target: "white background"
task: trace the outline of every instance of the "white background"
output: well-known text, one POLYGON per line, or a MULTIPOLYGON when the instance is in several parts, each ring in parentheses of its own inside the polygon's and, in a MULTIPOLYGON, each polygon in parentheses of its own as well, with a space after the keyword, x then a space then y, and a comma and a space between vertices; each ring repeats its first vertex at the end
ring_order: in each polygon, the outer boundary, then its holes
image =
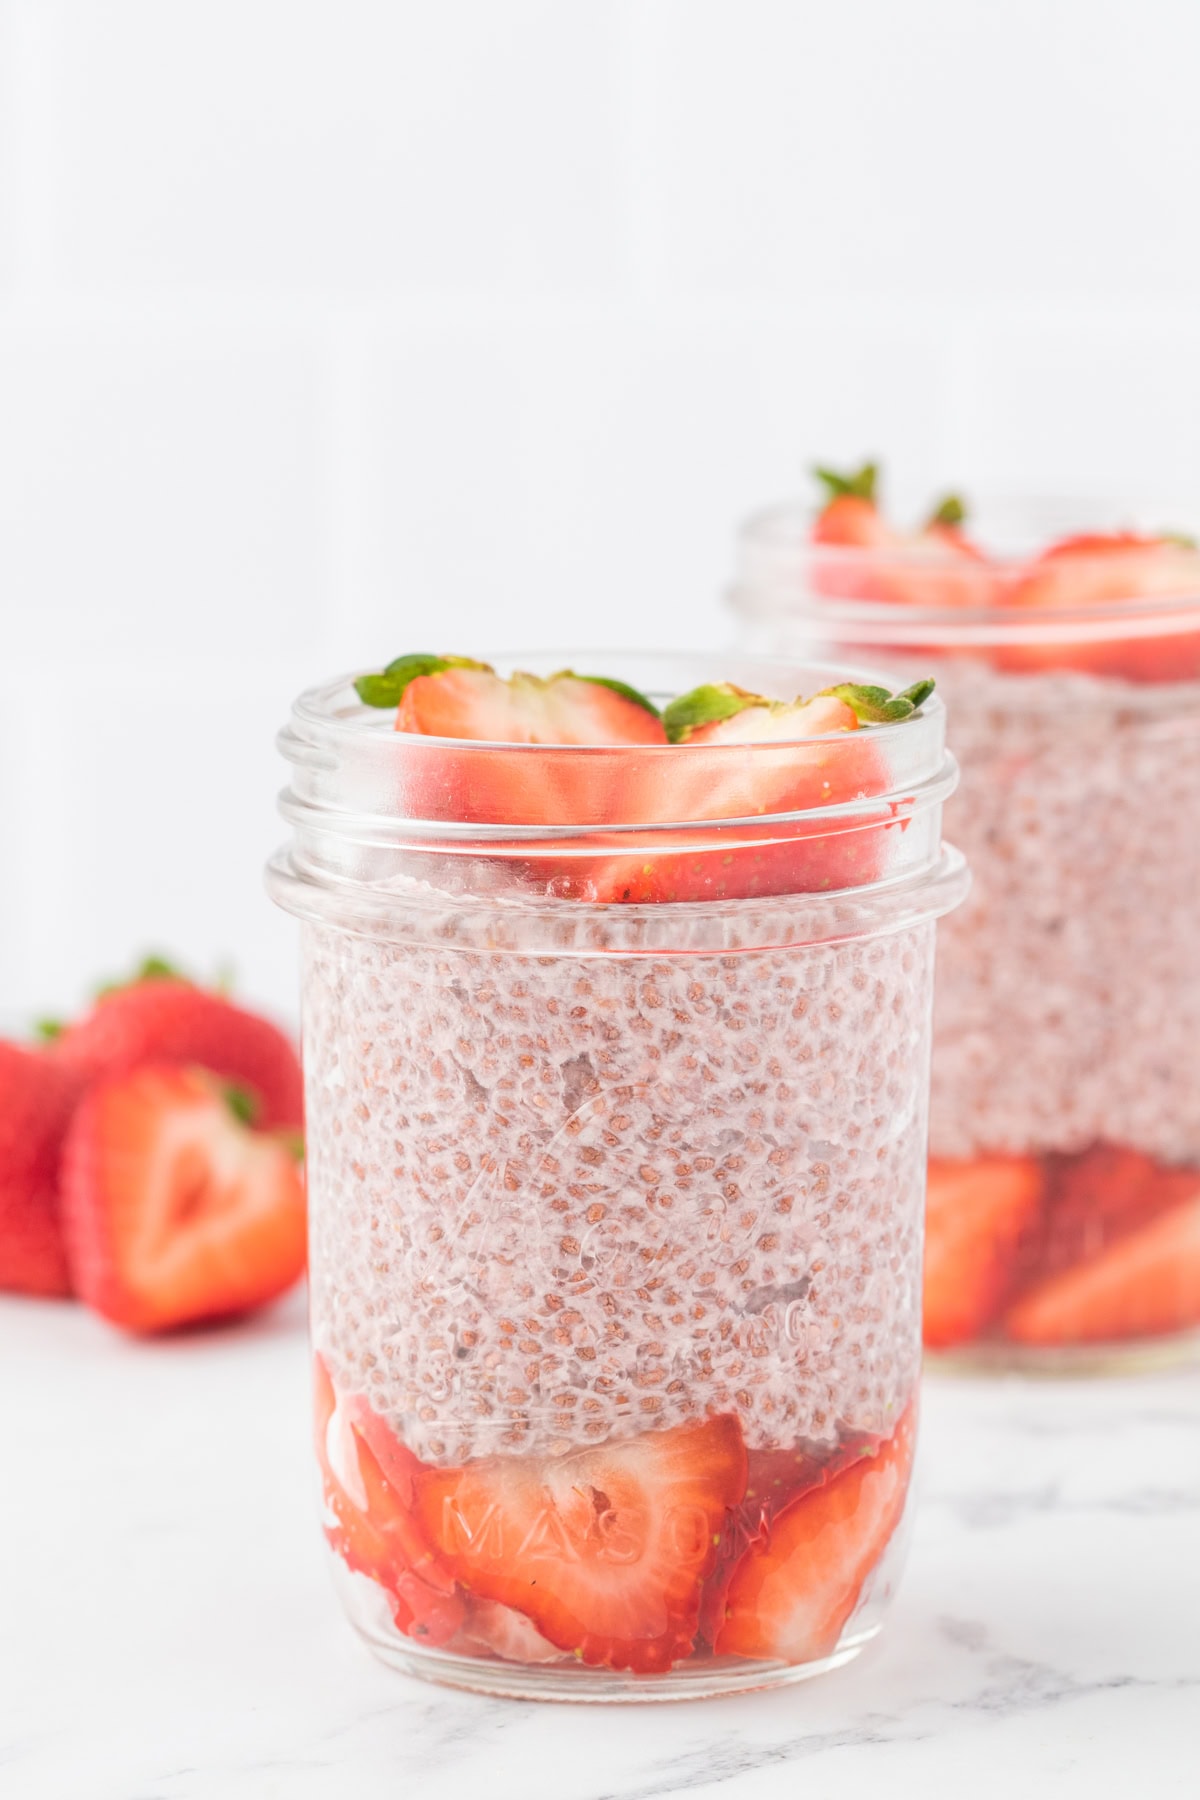
POLYGON ((62 1007, 148 944, 171 948, 203 970, 232 955, 248 993, 292 1008, 292 926, 262 897, 259 866, 282 831, 271 810, 283 772, 271 744, 292 692, 308 680, 408 650, 544 642, 720 643, 729 633, 719 602, 735 520, 751 506, 801 488, 808 463, 881 451, 905 483, 1200 491, 1200 5, 1180 0, 208 0, 0 0, 0 1011, 62 1007))

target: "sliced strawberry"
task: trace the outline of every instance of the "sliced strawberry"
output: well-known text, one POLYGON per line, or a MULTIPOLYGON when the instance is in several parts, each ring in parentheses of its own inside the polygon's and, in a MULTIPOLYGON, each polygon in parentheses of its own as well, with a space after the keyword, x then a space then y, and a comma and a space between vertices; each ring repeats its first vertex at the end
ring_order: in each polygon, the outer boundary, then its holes
POLYGON ((798 1498, 832 1481, 856 1462, 879 1451, 884 1439, 857 1431, 847 1436, 833 1449, 803 1444, 749 1451, 746 1493, 740 1506, 735 1509, 720 1544, 715 1565, 705 1584, 699 1628, 700 1638, 711 1647, 725 1621, 728 1592, 735 1572, 748 1552, 765 1548, 775 1519, 798 1498))
POLYGON ((1122 1146, 1103 1143, 1075 1156, 1055 1156, 1047 1159, 1048 1193, 1041 1228, 1027 1238, 1023 1246, 1022 1273, 1024 1281, 1039 1281, 1099 1255, 1112 1242, 1190 1197, 1200 1182, 1196 1172, 1162 1165, 1142 1153, 1122 1146))
POLYGON ((860 746, 848 747, 845 738, 865 724, 893 722, 915 714, 933 686, 926 681, 900 695, 850 684, 792 703, 769 700, 728 684, 711 684, 673 702, 662 718, 635 690, 603 678, 515 676, 504 682, 484 665, 421 656, 402 659, 356 685, 369 704, 398 706, 398 723, 418 746, 425 731, 455 735, 464 743, 461 751, 437 742, 427 763, 409 753, 405 778, 408 803, 425 816, 473 822, 589 826, 587 843, 555 842, 479 846, 495 859, 496 881, 601 903, 646 903, 830 890, 876 879, 887 856, 883 833, 897 823, 896 810, 776 827, 743 826, 731 851, 729 831, 646 834, 630 850, 628 837, 612 837, 613 856, 597 854, 605 841, 594 827, 734 819, 808 810, 885 792, 888 768, 865 732, 860 746), (499 739, 540 746, 536 762, 478 741, 499 739), (663 754, 667 739, 720 753, 712 755, 663 754), (568 746, 604 746, 604 757, 581 757, 568 746))
POLYGON ((361 1397, 342 1402, 321 1358, 314 1358, 315 1439, 327 1517, 324 1534, 348 1568, 377 1582, 387 1593, 396 1624, 406 1635, 433 1644, 446 1644, 461 1629, 466 1612, 462 1596, 418 1524, 413 1511, 414 1481, 422 1466, 361 1397))
POLYGON ((291 1145, 246 1127, 212 1076, 203 1071, 151 1065, 100 1084, 84 1096, 67 1133, 62 1166, 63 1225, 71 1273, 79 1296, 118 1325, 143 1333, 241 1313, 281 1294, 301 1276, 305 1262, 304 1184, 291 1145))
POLYGON ((396 730, 460 739, 551 745, 591 745, 665 742, 665 734, 656 709, 634 690, 620 684, 563 671, 546 678, 518 672, 505 681, 489 669, 458 667, 417 677, 406 686, 397 713, 396 730))
MULTIPOLYGON (((1075 535, 1058 541, 1036 558, 1006 596, 1009 605, 1036 613, 1053 613, 1139 599, 1196 599, 1200 603, 1200 551, 1182 539, 1123 533, 1075 535)), ((1119 636, 1060 642, 1037 639, 1005 648, 999 660, 1012 669, 1066 668, 1148 682, 1192 679, 1200 675, 1200 633, 1182 621, 1179 631, 1143 637, 1126 632, 1119 636)))
POLYGON ((814 557, 814 584, 821 593, 849 599, 875 600, 929 607, 990 606, 995 598, 995 576, 990 560, 962 532, 966 509, 956 495, 943 498, 919 530, 905 533, 892 526, 880 511, 878 501, 878 466, 867 464, 845 476, 824 467, 813 470, 828 499, 812 527, 813 543, 833 549, 831 557, 814 557))
POLYGON ((923 1324, 925 1344, 935 1349, 968 1343, 984 1334, 1003 1306, 1013 1286, 1023 1239, 1035 1227, 1045 1190, 1044 1167, 1034 1158, 993 1156, 963 1163, 931 1159, 928 1171, 925 1252, 923 1324))
POLYGON ((902 1517, 910 1477, 915 1439, 914 1409, 910 1404, 892 1435, 873 1456, 860 1457, 840 1474, 797 1498, 774 1519, 765 1542, 751 1547, 735 1571, 726 1600, 725 1619, 716 1636, 715 1653, 797 1664, 831 1655, 854 1612, 868 1578, 881 1559, 902 1517))
POLYGON ((288 1038, 269 1021, 175 975, 152 975, 106 992, 80 1021, 67 1027, 54 1041, 53 1052, 63 1065, 87 1082, 114 1077, 147 1062, 196 1065, 252 1092, 257 1103, 255 1121, 265 1130, 301 1128, 303 1117, 302 1075, 296 1052, 288 1038))
POLYGON ((628 765, 621 759, 555 755, 552 747, 640 747, 666 744, 659 712, 645 696, 623 682, 561 671, 547 679, 520 672, 504 680, 488 665, 462 658, 415 655, 397 659, 380 674, 362 677, 354 685, 366 704, 397 709, 396 730, 417 741, 405 750, 407 803, 424 817, 469 822, 528 824, 599 824, 617 821, 627 787, 628 765), (541 746, 544 752, 532 759, 488 748, 492 744, 541 746), (440 742, 423 755, 418 741, 424 737, 459 740, 462 750, 440 742))
POLYGON ((417 1480, 417 1517, 452 1571, 473 1596, 510 1606, 530 1619, 542 1637, 585 1663, 647 1672, 664 1669, 689 1652, 696 1636, 703 1583, 715 1560, 729 1511, 744 1495, 747 1460, 737 1419, 724 1414, 705 1423, 619 1440, 554 1458, 487 1458, 451 1470, 425 1470, 417 1480))
POLYGON ((1200 550, 1175 537, 1151 537, 1129 532, 1080 534, 1061 539, 1042 552, 1010 596, 1012 604, 1056 610, 1152 596, 1169 597, 1200 596, 1200 550))
POLYGON ((63 1136, 80 1087, 77 1078, 45 1052, 0 1040, 0 1288, 49 1298, 69 1295, 71 1287, 59 1217, 58 1166, 63 1136))
MULTIPOLYGON (((663 758, 658 770, 657 817, 690 820, 745 818, 825 807, 887 791, 888 768, 863 724, 897 722, 915 714, 932 689, 932 682, 923 682, 896 696, 882 689, 848 685, 790 703, 769 700, 729 684, 709 684, 675 700, 663 713, 668 735, 678 744, 722 750, 721 756, 663 758), (740 747, 757 746, 742 757, 740 747), (779 745, 773 754, 761 746, 779 745)), ((683 851, 677 835, 646 835, 634 854, 572 869, 575 880, 589 882, 588 897, 604 902, 640 904, 828 891, 877 880, 887 860, 887 832, 901 822, 890 807, 879 813, 799 821, 783 827, 740 827, 736 833, 691 831, 683 851)))
POLYGON ((580 676, 567 669, 545 678, 519 671, 505 680, 490 665, 465 658, 417 653, 397 658, 380 673, 359 677, 354 686, 366 705, 397 709, 396 730, 462 740, 567 746, 666 742, 657 710, 646 697, 625 683, 603 676, 580 676))
POLYGON ((1125 1341, 1200 1326, 1200 1173, 1191 1174, 1192 1197, 1109 1244, 1099 1255, 1052 1277, 1028 1290, 1005 1315, 1003 1334, 1012 1341, 1038 1347, 1125 1341))

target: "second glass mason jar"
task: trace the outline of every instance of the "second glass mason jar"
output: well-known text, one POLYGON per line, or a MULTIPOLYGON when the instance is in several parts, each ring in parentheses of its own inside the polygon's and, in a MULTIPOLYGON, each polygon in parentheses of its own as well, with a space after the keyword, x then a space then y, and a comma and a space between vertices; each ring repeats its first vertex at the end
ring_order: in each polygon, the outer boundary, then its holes
MULTIPOLYGON (((936 675, 962 777, 949 824, 973 871, 972 895, 940 934, 935 1009, 926 1277, 926 1341, 932 1351, 974 1367, 1089 1371, 1194 1357, 1200 1342, 1200 1026, 1200 590, 1170 592, 1042 608, 1006 602, 1032 564, 1024 557, 944 561, 928 550, 858 550, 814 542, 812 514, 789 504, 751 519, 742 531, 733 600, 747 646, 776 653, 868 657, 902 680, 909 668, 936 675)), ((1088 539, 1071 539, 1074 573, 1086 562, 1088 539)), ((1091 585, 1113 594, 1112 556, 1091 585)))
MULTIPOLYGON (((295 835, 269 874, 275 898, 303 920, 303 1012, 317 1439, 326 1535, 350 1620, 383 1659, 429 1678, 520 1697, 657 1700, 783 1683, 842 1663, 876 1632, 899 1566, 915 1434, 933 924, 965 891, 962 859, 941 845, 941 806, 955 779, 936 698, 906 722, 785 744, 568 747, 468 743, 397 733, 342 680, 302 696, 280 741, 293 769, 283 806, 295 835)), ((728 677, 789 698, 848 678, 842 670, 606 656, 608 670, 656 697, 728 677)))

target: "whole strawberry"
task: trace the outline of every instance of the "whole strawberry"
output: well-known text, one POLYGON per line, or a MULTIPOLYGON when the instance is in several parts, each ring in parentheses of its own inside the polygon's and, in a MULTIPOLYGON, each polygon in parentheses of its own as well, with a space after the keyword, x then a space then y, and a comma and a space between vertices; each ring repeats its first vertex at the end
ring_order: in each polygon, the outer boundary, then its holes
POLYGON ((53 1053, 59 1064, 89 1084, 122 1074, 148 1062, 199 1066, 250 1092, 255 1104, 255 1122, 262 1130, 300 1129, 303 1117, 302 1073, 293 1043, 276 1026, 216 993, 199 987, 157 959, 149 959, 133 982, 105 990, 81 1020, 64 1028, 54 1041, 53 1053))
POLYGON ((41 1296, 66 1296, 72 1291, 60 1228, 57 1182, 60 1145, 81 1084, 75 1072, 46 1052, 0 1040, 0 1288, 41 1296))

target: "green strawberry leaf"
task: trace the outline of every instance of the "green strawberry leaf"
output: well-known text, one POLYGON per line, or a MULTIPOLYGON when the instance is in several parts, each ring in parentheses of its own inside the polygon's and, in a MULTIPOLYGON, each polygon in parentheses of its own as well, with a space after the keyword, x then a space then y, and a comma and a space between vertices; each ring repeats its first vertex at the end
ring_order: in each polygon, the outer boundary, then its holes
POLYGON ((66 1028, 66 1022, 62 1020, 51 1018, 38 1019, 34 1024, 34 1034, 38 1040, 48 1043, 54 1041, 63 1035, 66 1028))
POLYGON ((935 678, 925 678, 911 685, 895 697, 900 700, 905 700, 909 702, 914 711, 918 710, 934 691, 936 686, 935 678))
POLYGON ((441 673, 457 667, 488 671, 491 666, 465 657, 436 655, 428 653, 412 653, 394 659, 380 672, 369 673, 356 679, 353 685, 361 701, 368 706, 386 709, 397 707, 407 686, 418 677, 441 673))
POLYGON ((257 1097, 247 1088, 232 1084, 223 1087, 223 1097, 230 1111, 239 1122, 247 1126, 253 1126, 261 1109, 257 1097))
POLYGON ((168 959, 154 952, 145 956, 130 976, 108 981, 98 986, 94 991, 94 999, 99 1000, 113 993, 146 981, 162 979, 190 982, 192 978, 168 959))
POLYGON ((873 504, 877 502, 879 466, 876 461, 864 463, 859 469, 843 474, 824 466, 813 466, 812 473, 826 491, 825 505, 836 499, 850 497, 863 499, 873 504))
POLYGON ((692 732, 704 725, 731 717, 751 706, 771 703, 730 683, 701 685, 669 703, 661 715, 668 740, 672 743, 685 743, 692 732))
POLYGON ((856 684, 841 684, 822 691, 823 696, 836 697, 853 710, 860 723, 866 724, 899 722, 912 716, 934 690, 933 680, 925 680, 894 696, 886 688, 856 684))
POLYGON ((966 504, 960 496, 950 493, 942 499, 929 515, 925 525, 927 529, 940 526, 953 528, 962 525, 968 516, 966 504))

